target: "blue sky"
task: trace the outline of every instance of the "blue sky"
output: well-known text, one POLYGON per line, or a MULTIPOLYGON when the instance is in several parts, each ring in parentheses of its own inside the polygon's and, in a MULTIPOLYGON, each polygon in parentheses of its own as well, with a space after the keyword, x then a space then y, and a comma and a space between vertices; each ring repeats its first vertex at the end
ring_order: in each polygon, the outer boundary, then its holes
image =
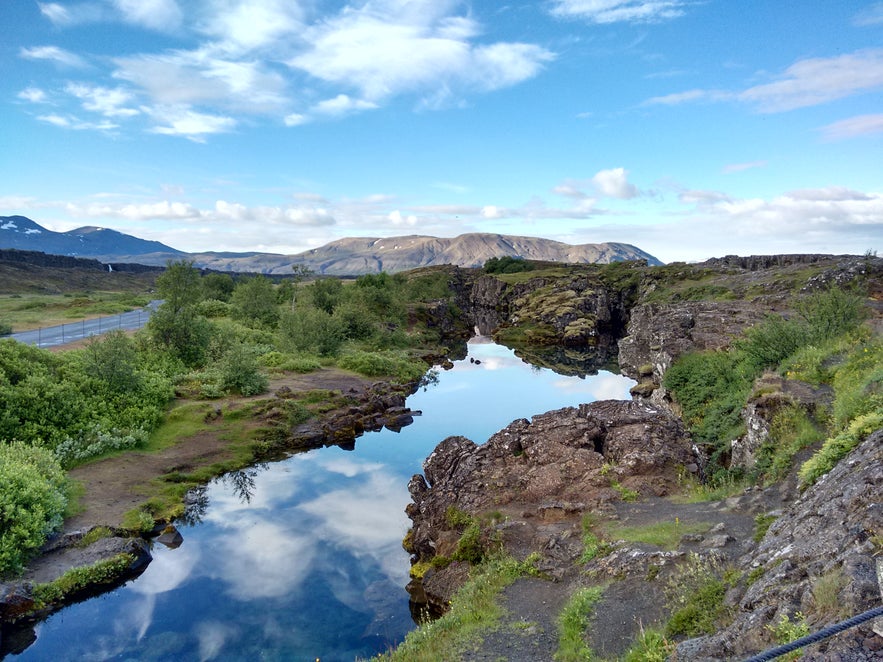
POLYGON ((535 2, 252 0, 0 0, 0 215, 22 214, 55 231, 97 224, 184 249, 297 253, 341 237, 422 234, 451 237, 465 232, 493 232, 546 237, 572 243, 620 241, 634 244, 665 261, 699 260, 718 255, 790 252, 863 253, 883 247, 883 2, 812 0, 542 0, 535 2))

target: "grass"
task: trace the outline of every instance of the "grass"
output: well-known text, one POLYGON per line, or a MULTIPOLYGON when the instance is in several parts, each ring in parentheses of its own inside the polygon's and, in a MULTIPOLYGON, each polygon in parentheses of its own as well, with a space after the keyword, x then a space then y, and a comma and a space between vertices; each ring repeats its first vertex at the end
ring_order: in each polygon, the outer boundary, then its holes
POLYGON ((665 662, 674 651, 676 644, 666 638, 664 631, 660 628, 645 628, 641 626, 635 641, 622 657, 620 662, 665 662))
POLYGON ((760 542, 764 537, 769 528, 777 518, 775 515, 765 514, 758 514, 755 518, 755 527, 753 537, 754 542, 760 542))
POLYGON ((678 547, 682 535, 708 532, 712 525, 706 522, 681 523, 677 518, 674 522, 661 522, 639 526, 631 526, 611 525, 606 528, 607 535, 610 539, 623 540, 634 543, 644 543, 653 545, 666 550, 672 550, 678 547))
POLYGON ((125 575, 134 560, 133 555, 122 553, 110 558, 85 567, 71 569, 53 582, 35 585, 33 589, 34 599, 38 609, 63 601, 69 597, 98 586, 115 584, 125 575))
POLYGON ((403 642, 394 651, 376 656, 374 660, 396 662, 439 662, 458 660, 461 652, 483 632, 497 624, 503 613, 497 599, 500 592, 519 577, 535 573, 534 556, 521 563, 511 557, 499 556, 487 560, 480 566, 474 568, 469 580, 453 597, 450 608, 441 618, 425 623, 408 634, 403 642))
POLYGON ((590 587, 580 589, 572 595, 563 608, 557 619, 558 631, 558 647, 553 658, 558 662, 578 662, 592 660, 591 649, 585 640, 584 635, 595 606, 600 600, 603 594, 603 587, 590 587))
POLYGON ((665 635, 670 636, 679 636, 694 637, 715 632, 729 619, 730 611, 723 602, 728 586, 738 578, 722 572, 713 559, 706 559, 696 554, 691 554, 686 561, 670 579, 666 587, 667 601, 671 614, 665 628, 665 635))
POLYGON ((820 620, 827 621, 839 620, 847 616, 845 608, 839 597, 840 591, 848 585, 848 580, 844 574, 841 567, 836 567, 817 578, 812 583, 813 608, 811 613, 820 620))
POLYGON ((612 545, 604 541, 597 535, 593 529, 597 526, 595 519, 589 512, 583 516, 581 523, 583 550, 577 562, 584 565, 590 562, 596 558, 606 556, 612 549, 612 545))

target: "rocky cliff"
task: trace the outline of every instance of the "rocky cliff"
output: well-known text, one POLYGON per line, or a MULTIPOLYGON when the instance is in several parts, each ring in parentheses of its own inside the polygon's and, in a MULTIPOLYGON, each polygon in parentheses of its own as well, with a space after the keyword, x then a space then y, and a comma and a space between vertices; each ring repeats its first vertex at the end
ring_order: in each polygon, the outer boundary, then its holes
MULTIPOLYGON (((700 264, 648 268, 641 265, 618 265, 503 277, 477 276, 465 283, 469 311, 479 329, 505 341, 516 339, 525 347, 617 348, 621 371, 641 381, 631 402, 598 402, 514 422, 481 445, 457 436, 442 441, 408 485, 413 499, 406 511, 414 524, 405 541, 427 597, 442 607, 465 578, 465 565, 498 546, 521 558, 538 552, 538 570, 561 581, 564 592, 585 584, 584 573, 608 580, 598 613, 586 630, 598 653, 621 656, 627 638, 660 616, 667 582, 681 582, 678 568, 699 564, 730 569, 720 624, 715 634, 682 640, 670 660, 732 660, 773 646, 785 625, 813 630, 881 604, 877 579, 883 518, 879 496, 883 482, 883 430, 869 437, 821 481, 801 493, 794 468, 818 447, 805 450, 783 479, 707 505, 688 506, 663 498, 679 489, 679 482, 701 473, 702 456, 692 442, 661 382, 676 358, 696 350, 722 350, 771 313, 792 315, 795 296, 829 286, 848 287, 859 281, 866 290, 870 332, 879 332, 883 315, 883 259, 849 256, 763 256, 743 258, 729 257, 700 264), (614 539, 588 561, 585 545, 586 521, 686 522, 697 517, 709 518, 699 534, 684 534, 673 551, 614 539)), ((766 374, 756 386, 743 414, 749 433, 733 447, 733 465, 750 468, 760 447, 768 443, 772 420, 782 407, 798 407, 815 414, 830 407, 831 388, 766 374)), ((871 660, 883 657, 883 638, 867 623, 809 649, 807 660, 871 660)), ((510 652, 519 647, 512 634, 505 645, 510 652)), ((520 590, 520 601, 530 603, 532 593, 520 590)))

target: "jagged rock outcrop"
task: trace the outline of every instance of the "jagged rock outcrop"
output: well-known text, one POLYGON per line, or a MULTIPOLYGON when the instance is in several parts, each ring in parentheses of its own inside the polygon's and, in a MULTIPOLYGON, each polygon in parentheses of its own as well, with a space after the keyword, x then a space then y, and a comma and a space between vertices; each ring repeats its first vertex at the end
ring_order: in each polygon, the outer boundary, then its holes
POLYGON ((628 489, 643 495, 665 495, 676 486, 679 473, 686 467, 696 469, 688 435, 680 421, 671 414, 637 402, 607 400, 554 411, 513 422, 480 446, 463 437, 450 437, 441 442, 424 463, 424 475, 414 475, 408 486, 413 499, 406 512, 414 524, 407 540, 415 561, 426 561, 435 556, 450 556, 456 548, 459 533, 449 517, 451 507, 474 516, 504 507, 510 518, 507 526, 515 526, 520 517, 547 519, 561 513, 603 509, 628 489))
POLYGON ((472 282, 469 299, 471 312, 480 333, 505 339, 517 339, 532 345, 555 345, 567 347, 608 347, 621 335, 628 314, 620 293, 605 286, 596 275, 576 272, 567 277, 536 277, 512 285, 491 276, 479 276, 472 282))
MULTIPOLYGON (((713 635, 678 645, 677 661, 688 662, 741 658, 773 646, 772 634, 766 626, 773 626, 785 617, 798 622, 802 613, 812 631, 878 606, 881 599, 876 567, 881 549, 880 533, 883 527, 883 433, 883 429, 871 435, 829 473, 786 508, 771 526, 758 547, 738 560, 738 568, 753 580, 741 583, 728 597, 736 612, 732 625, 713 635)), ((818 662, 836 660, 859 662, 882 659, 883 638, 872 633, 872 623, 867 623, 812 647, 802 659, 818 662)))
POLYGON ((661 404, 666 394, 660 387, 663 376, 676 358, 690 351, 711 350, 725 348, 747 328, 763 320, 769 311, 752 302, 734 301, 715 302, 698 301, 667 304, 641 304, 632 309, 626 336, 619 340, 619 364, 623 373, 650 386, 639 395, 651 396, 654 402, 661 404))
POLYGON ((731 442, 730 468, 739 468, 750 470, 755 466, 758 453, 769 438, 771 427, 777 413, 787 407, 802 407, 808 415, 813 416, 818 407, 830 408, 833 397, 833 390, 827 385, 814 387, 804 382, 786 379, 770 372, 764 375, 756 381, 753 393, 742 412, 742 417, 745 422, 746 434, 731 442))

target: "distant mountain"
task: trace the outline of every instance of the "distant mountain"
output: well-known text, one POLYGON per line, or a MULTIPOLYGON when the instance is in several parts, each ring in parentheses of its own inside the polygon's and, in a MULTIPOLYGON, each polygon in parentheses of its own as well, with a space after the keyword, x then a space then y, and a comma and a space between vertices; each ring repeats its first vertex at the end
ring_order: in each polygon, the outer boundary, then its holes
POLYGON ((420 267, 450 264, 466 267, 480 267, 490 258, 507 256, 542 261, 573 263, 605 263, 627 260, 645 260, 651 265, 662 264, 658 259, 630 244, 609 242, 605 243, 574 245, 540 238, 480 233, 464 234, 450 239, 416 235, 384 238, 344 238, 305 252, 293 255, 248 252, 240 253, 219 252, 185 253, 155 241, 147 241, 108 229, 87 227, 63 233, 49 231, 23 216, 0 217, 0 248, 40 251, 53 254, 95 258, 104 262, 124 262, 163 266, 168 260, 183 259, 193 260, 196 266, 220 271, 255 272, 270 274, 290 274, 293 265, 303 265, 318 274, 333 275, 356 275, 384 271, 392 273, 420 267))
MULTIPOLYGON (((96 227, 82 227, 66 232, 55 232, 44 228, 32 220, 22 216, 0 216, 0 248, 12 248, 21 250, 38 251, 50 254, 102 259, 105 262, 117 262, 119 256, 135 257, 161 253, 171 258, 185 256, 186 254, 159 242, 140 239, 114 230, 96 227)), ((128 261, 139 262, 141 260, 132 259, 128 261)))

